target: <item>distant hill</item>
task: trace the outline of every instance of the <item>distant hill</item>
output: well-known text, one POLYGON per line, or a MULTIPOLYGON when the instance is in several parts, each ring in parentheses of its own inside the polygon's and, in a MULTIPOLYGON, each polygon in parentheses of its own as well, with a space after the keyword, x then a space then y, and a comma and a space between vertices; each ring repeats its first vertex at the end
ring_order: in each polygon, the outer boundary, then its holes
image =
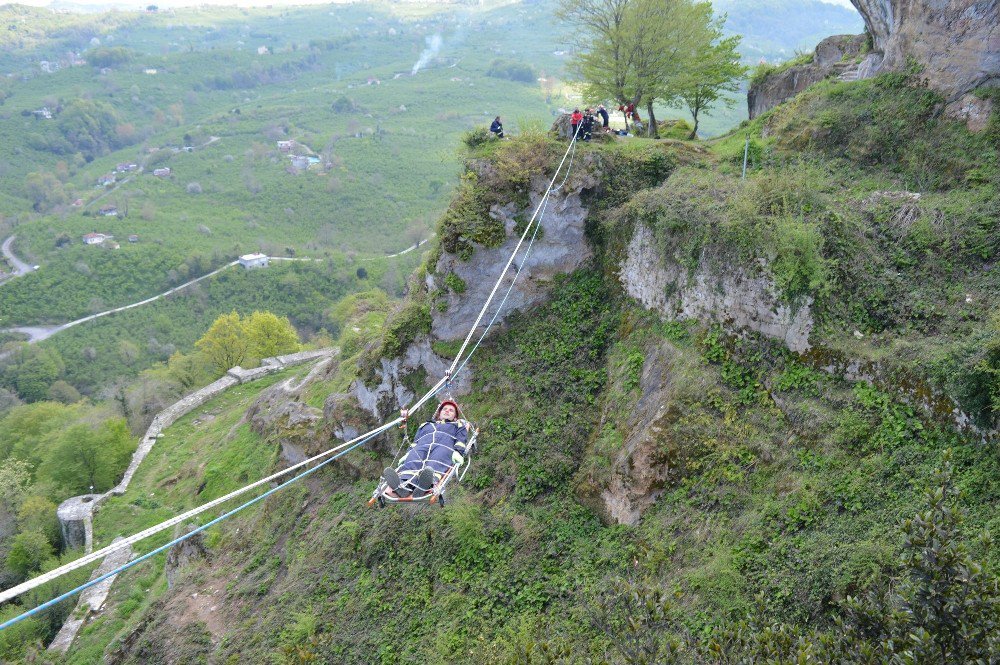
POLYGON ((726 29, 730 32, 744 35, 741 51, 747 60, 756 61, 760 58, 765 58, 770 62, 789 59, 798 51, 809 51, 825 37, 837 34, 860 34, 864 29, 864 24, 858 11, 818 0, 714 0, 713 5, 718 13, 727 13, 726 29))

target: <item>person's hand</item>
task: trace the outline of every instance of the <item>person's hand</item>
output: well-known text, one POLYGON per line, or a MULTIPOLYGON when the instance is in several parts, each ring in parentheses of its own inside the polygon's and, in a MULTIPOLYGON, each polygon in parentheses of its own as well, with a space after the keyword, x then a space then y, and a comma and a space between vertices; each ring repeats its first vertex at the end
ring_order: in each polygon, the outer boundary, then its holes
POLYGON ((453 451, 452 458, 452 464, 456 466, 460 465, 464 462, 464 458, 462 454, 456 450, 457 451, 453 451))

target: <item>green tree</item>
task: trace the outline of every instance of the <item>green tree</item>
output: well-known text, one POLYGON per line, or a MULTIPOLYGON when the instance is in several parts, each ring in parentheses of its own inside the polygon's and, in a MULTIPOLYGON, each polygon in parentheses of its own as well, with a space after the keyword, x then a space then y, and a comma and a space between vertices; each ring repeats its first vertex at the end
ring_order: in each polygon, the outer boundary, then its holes
MULTIPOLYGON (((926 508, 903 523, 902 572, 892 591, 870 594, 861 598, 848 598, 845 604, 845 616, 840 620, 833 645, 836 662, 858 662, 863 654, 881 654, 877 662, 938 663, 947 664, 999 662, 1000 656, 1000 586, 997 579, 972 558, 962 536, 963 511, 955 505, 961 494, 954 484, 950 450, 946 451, 942 467, 935 473, 933 485, 926 492, 926 508)), ((984 549, 993 545, 988 536, 984 536, 984 549)))
POLYGON ((167 360, 168 374, 186 391, 203 382, 203 378, 207 378, 208 372, 205 358, 198 353, 186 354, 176 352, 167 360))
POLYGON ((21 532, 14 538, 6 559, 7 567, 23 579, 33 572, 41 569, 43 563, 49 558, 53 556, 53 549, 47 538, 42 533, 35 531, 21 532))
POLYGON ((245 333, 243 323, 235 310, 227 314, 222 315, 215 320, 203 337, 196 342, 197 348, 203 352, 214 366, 219 374, 223 374, 230 368, 241 364, 248 357, 249 341, 245 333))
POLYGON ((54 502, 43 496, 37 495, 29 495, 22 501, 17 514, 18 525, 21 531, 42 533, 53 546, 58 546, 61 538, 61 528, 56 514, 57 506, 54 502))
POLYGON ((280 317, 270 312, 254 311, 244 322, 244 328, 249 341, 249 355, 254 358, 259 359, 295 352, 299 349, 299 342, 297 332, 287 317, 280 317))
POLYGON ((685 71, 698 49, 699 40, 706 40, 706 26, 712 22, 712 10, 709 2, 694 3, 689 0, 606 0, 595 2, 584 0, 562 0, 556 15, 574 27, 574 39, 580 50, 580 55, 570 66, 571 73, 584 82, 584 95, 593 99, 613 99, 619 103, 645 104, 649 121, 649 135, 656 136, 654 105, 658 100, 670 103, 678 100, 685 71))
POLYGON ((78 390, 66 381, 62 380, 57 380, 49 387, 48 394, 48 399, 65 404, 72 404, 80 401, 82 397, 78 390))
POLYGON ((36 346, 24 346, 16 353, 13 363, 6 368, 5 374, 12 379, 12 383, 21 397, 30 402, 47 399, 49 386, 61 376, 65 367, 61 357, 57 351, 36 346))
POLYGON ((13 459, 8 459, 0 464, 0 542, 7 538, 13 533, 16 512, 31 482, 31 466, 24 461, 13 459))
POLYGON ((85 424, 76 424, 64 430, 55 442, 50 458, 39 468, 39 475, 51 478, 67 493, 84 493, 89 491, 102 492, 110 489, 126 467, 135 444, 124 419, 118 418, 103 422, 96 430, 85 424))
POLYGON ((709 23, 706 27, 708 34, 698 41, 695 54, 688 65, 679 86, 679 95, 691 113, 694 124, 689 139, 696 139, 700 114, 715 105, 721 98, 728 107, 735 103, 735 97, 725 97, 724 93, 738 91, 740 80, 746 76, 748 68, 740 64, 740 54, 736 51, 742 37, 737 36, 721 39, 723 17, 709 23))
POLYGON ((60 431, 71 423, 79 414, 79 407, 69 406, 54 402, 39 402, 15 408, 0 421, 0 459, 10 457, 21 460, 31 465, 36 465, 42 461, 49 443, 60 431))
POLYGON ((67 202, 68 197, 62 184, 55 175, 45 172, 32 172, 27 175, 25 181, 25 189, 28 195, 32 199, 35 211, 42 211, 67 202))

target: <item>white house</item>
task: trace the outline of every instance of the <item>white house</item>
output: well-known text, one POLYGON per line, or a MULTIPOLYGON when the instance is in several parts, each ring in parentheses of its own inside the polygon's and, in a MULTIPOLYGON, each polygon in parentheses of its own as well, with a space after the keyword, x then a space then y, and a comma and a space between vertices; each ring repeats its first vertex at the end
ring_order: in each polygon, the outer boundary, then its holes
POLYGON ((159 177, 168 177, 171 173, 171 169, 168 167, 161 168, 155 169, 154 168, 153 175, 159 177))
POLYGON ((104 241, 113 236, 105 235, 107 234, 93 232, 83 235, 83 242, 88 245, 94 245, 103 243, 104 241))
POLYGON ((267 267, 269 262, 269 258, 267 255, 260 253, 254 253, 250 254, 239 256, 239 264, 246 269, 248 269, 267 267))

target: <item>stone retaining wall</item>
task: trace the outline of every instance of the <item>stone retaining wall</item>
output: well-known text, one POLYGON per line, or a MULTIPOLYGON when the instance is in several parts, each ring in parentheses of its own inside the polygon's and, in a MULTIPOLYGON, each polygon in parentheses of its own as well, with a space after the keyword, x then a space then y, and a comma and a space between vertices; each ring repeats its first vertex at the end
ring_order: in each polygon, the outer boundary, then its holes
MULTIPOLYGON (((110 497, 124 494, 139 466, 165 429, 184 416, 232 386, 246 383, 280 371, 286 368, 305 363, 316 359, 333 357, 339 351, 335 347, 263 359, 261 367, 250 369, 238 367, 231 368, 223 377, 174 403, 155 416, 133 455, 129 466, 119 484, 104 494, 73 497, 63 502, 57 510, 61 523, 64 515, 67 519, 63 529, 78 530, 82 524, 84 531, 83 538, 87 544, 92 543, 92 515, 110 497)), ((100 584, 100 602, 94 603, 93 594, 85 594, 81 597, 73 614, 49 648, 62 652, 67 651, 84 621, 83 617, 99 608, 111 587, 113 577, 100 584)), ((109 571, 130 560, 132 550, 113 551, 107 556, 95 576, 102 573, 105 568, 109 571)))

